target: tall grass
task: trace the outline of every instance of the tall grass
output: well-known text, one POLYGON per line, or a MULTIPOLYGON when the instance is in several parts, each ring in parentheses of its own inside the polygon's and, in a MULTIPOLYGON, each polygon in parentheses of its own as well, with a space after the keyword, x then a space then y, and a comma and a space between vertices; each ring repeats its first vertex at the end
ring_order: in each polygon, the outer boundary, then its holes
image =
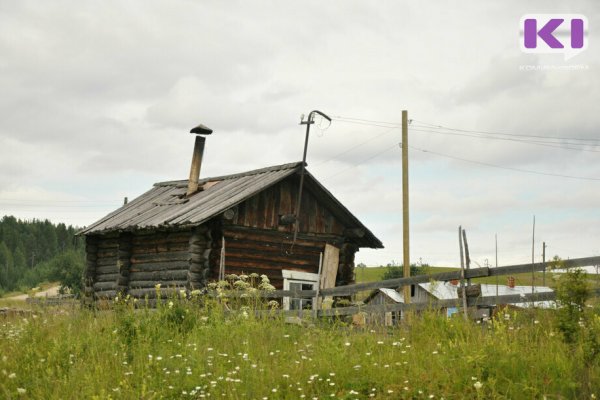
POLYGON ((178 398, 267 399, 339 398, 344 399, 382 399, 415 398, 476 399, 589 398, 593 395, 600 396, 600 362, 585 362, 580 343, 567 344, 555 328, 555 315, 548 311, 509 311, 483 324, 447 318, 432 311, 408 316, 402 325, 393 329, 378 327, 357 328, 341 320, 316 321, 308 320, 302 325, 288 324, 278 315, 257 317, 249 311, 226 312, 216 303, 196 304, 187 300, 174 299, 154 309, 138 309, 124 303, 109 311, 40 311, 0 320, 0 398, 65 399, 174 399, 178 398))

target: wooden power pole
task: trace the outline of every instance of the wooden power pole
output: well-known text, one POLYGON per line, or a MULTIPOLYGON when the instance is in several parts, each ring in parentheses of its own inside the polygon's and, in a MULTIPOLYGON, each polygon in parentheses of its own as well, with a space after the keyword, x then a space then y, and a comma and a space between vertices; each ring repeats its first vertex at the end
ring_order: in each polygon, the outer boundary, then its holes
MULTIPOLYGON (((407 111, 403 109, 402 114, 402 185, 403 207, 403 273, 404 277, 410 277, 410 264, 409 215, 409 186, 408 163, 408 120, 407 111)), ((409 284, 404 287, 404 303, 409 305, 410 301, 411 288, 409 284)))

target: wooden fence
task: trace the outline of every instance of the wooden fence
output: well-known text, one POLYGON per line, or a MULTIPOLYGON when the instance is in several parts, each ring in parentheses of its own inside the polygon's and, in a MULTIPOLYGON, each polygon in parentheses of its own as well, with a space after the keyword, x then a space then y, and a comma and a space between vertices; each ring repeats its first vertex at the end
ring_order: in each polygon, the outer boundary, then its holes
MULTIPOLYGON (((322 298, 330 296, 350 296, 359 292, 384 288, 398 289, 404 286, 435 281, 446 281, 463 279, 461 270, 427 275, 423 275, 342 286, 317 290, 278 290, 270 292, 261 292, 260 297, 271 298, 293 297, 298 298, 322 298)), ((375 313, 412 310, 435 309, 460 306, 458 298, 449 300, 436 300, 425 303, 364 305, 315 310, 317 316, 333 316, 352 315, 360 312, 375 313)), ((467 297, 467 307, 486 306, 505 304, 524 303, 555 300, 557 295, 553 292, 547 292, 479 297, 467 297)), ((464 269, 464 279, 508 275, 520 273, 545 271, 550 263, 530 263, 491 268, 464 269)), ((570 269, 579 267, 600 265, 600 257, 588 257, 561 261, 560 268, 570 269)), ((600 288, 592 290, 592 295, 600 297, 600 288)), ((285 315, 296 315, 301 311, 285 311, 285 315)))

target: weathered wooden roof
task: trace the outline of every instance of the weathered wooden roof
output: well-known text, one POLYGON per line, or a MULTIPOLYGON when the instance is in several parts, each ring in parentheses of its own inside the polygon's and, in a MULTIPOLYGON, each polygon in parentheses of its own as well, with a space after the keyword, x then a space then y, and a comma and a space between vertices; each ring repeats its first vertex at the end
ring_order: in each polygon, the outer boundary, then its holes
MULTIPOLYGON (((89 226, 81 230, 79 234, 102 234, 118 231, 130 231, 146 229, 158 229, 181 228, 197 226, 233 207, 300 170, 302 162, 295 162, 231 175, 201 179, 198 186, 204 189, 186 198, 188 180, 159 182, 150 190, 89 226)), ((364 229, 365 235, 356 241, 363 247, 383 248, 382 243, 345 207, 305 169, 306 188, 317 193, 321 201, 325 201, 334 213, 347 227, 364 229)))

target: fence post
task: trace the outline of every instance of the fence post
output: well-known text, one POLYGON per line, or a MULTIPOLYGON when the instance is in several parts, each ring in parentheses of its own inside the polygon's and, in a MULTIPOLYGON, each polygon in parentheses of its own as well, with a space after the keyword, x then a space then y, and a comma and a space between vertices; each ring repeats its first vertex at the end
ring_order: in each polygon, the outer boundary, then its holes
POLYGON ((461 286, 460 288, 463 293, 463 307, 464 319, 468 321, 467 306, 467 302, 465 286, 465 277, 464 258, 463 251, 462 232, 462 228, 460 225, 458 230, 459 236, 460 261, 461 267, 461 286))

